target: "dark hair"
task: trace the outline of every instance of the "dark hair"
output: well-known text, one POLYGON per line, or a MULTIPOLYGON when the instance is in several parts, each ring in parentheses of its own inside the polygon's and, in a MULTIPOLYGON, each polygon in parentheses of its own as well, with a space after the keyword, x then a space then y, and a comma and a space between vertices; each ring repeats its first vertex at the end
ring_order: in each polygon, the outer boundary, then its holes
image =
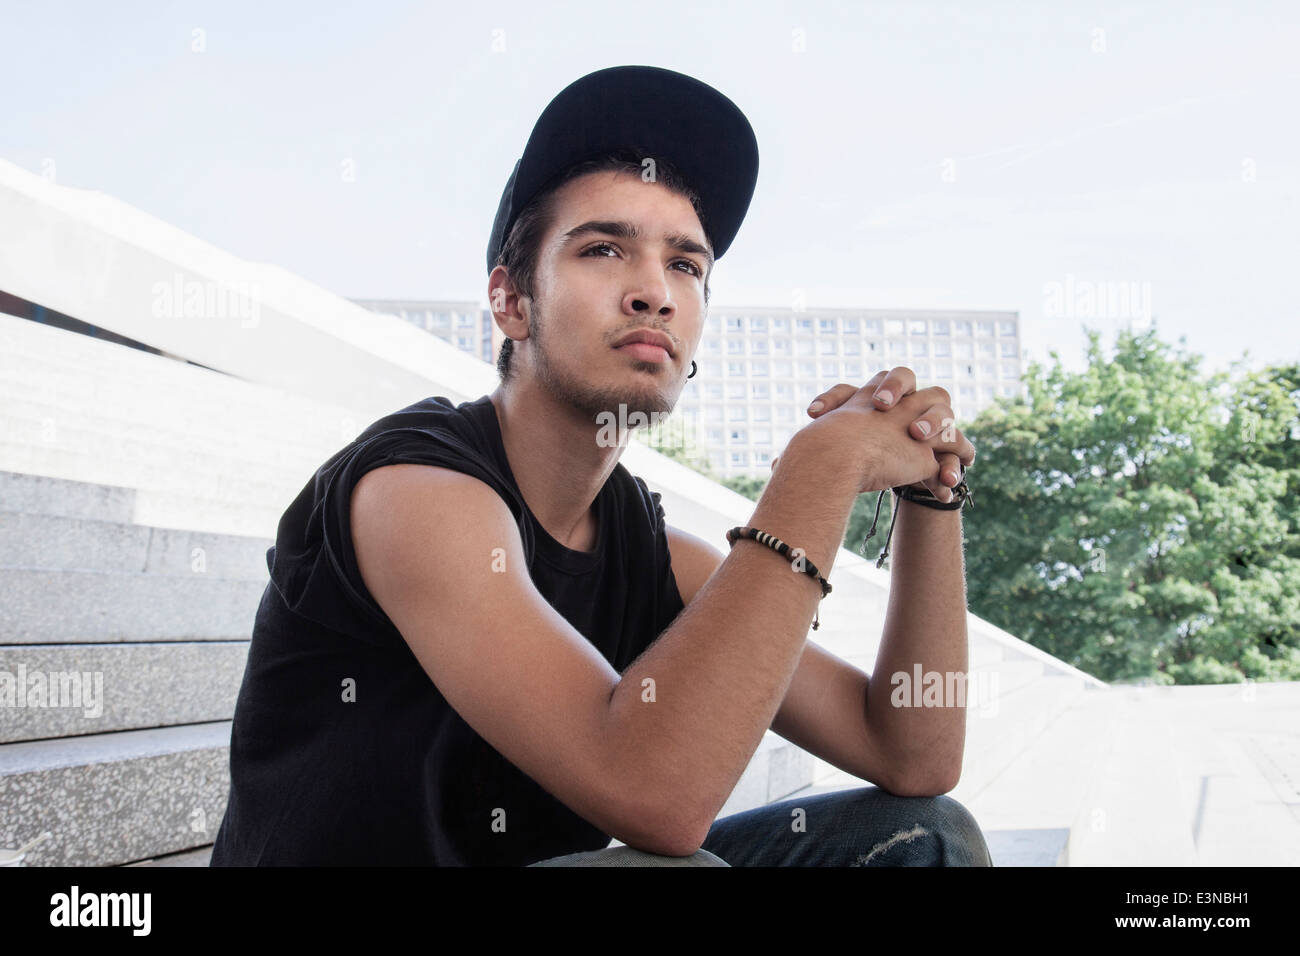
MULTIPOLYGON (((612 170, 642 174, 645 152, 634 147, 612 151, 569 167, 550 181, 519 213, 495 263, 507 268, 516 290, 522 295, 533 298, 536 266, 541 240, 553 221, 554 196, 560 188, 577 177, 591 173, 612 170)), ((709 229, 698 194, 690 187, 677 169, 666 160, 654 159, 654 181, 690 201, 710 243, 709 229)), ((509 379, 514 340, 507 337, 501 346, 497 361, 497 370, 502 384, 509 379)), ((706 311, 710 295, 709 282, 711 267, 704 277, 704 296, 706 311)))

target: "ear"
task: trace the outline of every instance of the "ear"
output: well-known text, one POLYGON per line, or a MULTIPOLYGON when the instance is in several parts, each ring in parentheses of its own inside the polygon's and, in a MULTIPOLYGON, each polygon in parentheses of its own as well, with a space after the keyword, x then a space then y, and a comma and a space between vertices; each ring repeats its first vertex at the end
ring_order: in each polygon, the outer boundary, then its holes
POLYGON ((531 302, 518 293, 506 267, 497 265, 489 276, 489 304, 494 320, 507 338, 521 340, 528 337, 528 324, 531 302))

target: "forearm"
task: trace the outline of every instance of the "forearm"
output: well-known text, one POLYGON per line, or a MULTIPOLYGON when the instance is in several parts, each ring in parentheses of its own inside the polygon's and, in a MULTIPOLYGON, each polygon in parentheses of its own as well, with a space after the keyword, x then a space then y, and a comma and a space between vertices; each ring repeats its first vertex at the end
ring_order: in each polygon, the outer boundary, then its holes
POLYGON ((971 688, 966 684, 968 661, 965 586, 961 510, 946 511, 897 500, 899 510, 891 554, 891 582, 887 613, 867 700, 867 721, 873 732, 892 747, 908 787, 939 791, 951 789, 960 773, 965 734, 966 710, 950 692, 961 687, 963 706, 971 688), (924 680, 934 672, 942 683, 937 692, 939 706, 934 706, 936 690, 924 680))
MULTIPOLYGON (((792 569, 790 561, 757 541, 738 541, 715 572, 669 629, 625 671, 610 700, 610 739, 620 743, 624 776, 643 785, 647 807, 677 807, 681 820, 661 823, 701 834, 729 796, 776 715, 795 672, 822 593, 818 580, 792 569)), ((828 574, 846 528, 856 490, 843 480, 828 479, 815 453, 800 457, 789 446, 748 524, 803 550, 824 576, 828 574)))

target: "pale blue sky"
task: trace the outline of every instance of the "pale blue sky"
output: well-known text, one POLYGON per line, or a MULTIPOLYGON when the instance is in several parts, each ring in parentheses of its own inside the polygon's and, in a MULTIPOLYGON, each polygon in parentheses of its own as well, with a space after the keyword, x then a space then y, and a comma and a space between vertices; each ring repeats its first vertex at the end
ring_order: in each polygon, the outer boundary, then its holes
MULTIPOLYGON (((485 244, 500 192, 538 114, 563 86, 593 69, 641 62, 689 73, 721 89, 746 112, 757 133, 762 167, 749 217, 713 276, 715 305, 789 305, 801 288, 809 306, 1018 309, 1032 356, 1044 361, 1051 347, 1078 368, 1082 319, 1052 304, 1065 288, 1135 292, 1129 311, 1141 323, 1146 300, 1166 341, 1181 336, 1216 369, 1249 350, 1251 365, 1300 359, 1300 123, 1300 4, 1287 2, 1177 3, 397 3, 22 3, 0 0, 5 55, 0 65, 0 156, 38 173, 52 165, 59 183, 104 191, 243 258, 274 262, 346 297, 486 298, 485 244)), ((1090 318, 1109 345, 1123 317, 1090 318)))

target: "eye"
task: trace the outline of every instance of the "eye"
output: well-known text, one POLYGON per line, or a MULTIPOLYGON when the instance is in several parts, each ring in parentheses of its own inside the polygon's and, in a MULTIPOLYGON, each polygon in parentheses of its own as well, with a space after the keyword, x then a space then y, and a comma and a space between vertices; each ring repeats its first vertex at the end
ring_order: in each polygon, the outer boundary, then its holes
MULTIPOLYGON (((591 256, 596 250, 607 249, 617 251, 617 247, 608 242, 599 242, 585 249, 580 255, 582 257, 591 256)), ((703 274, 699 267, 692 261, 688 259, 674 260, 673 265, 684 264, 689 267, 686 273, 701 278, 703 274)))

